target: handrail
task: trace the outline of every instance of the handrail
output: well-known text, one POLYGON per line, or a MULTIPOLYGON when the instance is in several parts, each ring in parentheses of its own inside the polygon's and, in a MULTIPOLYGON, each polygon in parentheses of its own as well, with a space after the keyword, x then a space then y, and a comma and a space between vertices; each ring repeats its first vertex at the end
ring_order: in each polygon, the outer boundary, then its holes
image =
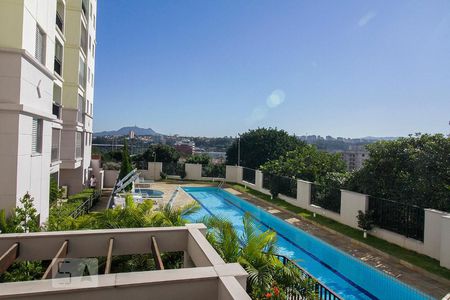
MULTIPOLYGON (((284 265, 291 264, 297 268, 304 277, 305 278, 314 280, 314 290, 319 300, 342 300, 342 298, 312 275, 307 271, 289 258, 284 255, 280 254, 271 254, 278 258, 284 265)), ((294 295, 288 295, 287 299, 302 299, 294 295)))
POLYGON ((94 204, 94 200, 99 198, 100 196, 99 192, 98 191, 94 191, 94 193, 89 196, 87 200, 86 200, 79 206, 68 215, 71 217, 76 218, 88 212, 92 208, 94 204))

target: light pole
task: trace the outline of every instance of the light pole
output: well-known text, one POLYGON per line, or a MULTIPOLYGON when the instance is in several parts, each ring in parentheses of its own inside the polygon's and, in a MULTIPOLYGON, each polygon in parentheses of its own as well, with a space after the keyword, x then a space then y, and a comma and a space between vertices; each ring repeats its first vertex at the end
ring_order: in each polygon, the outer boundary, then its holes
POLYGON ((153 152, 154 162, 153 169, 154 167, 154 180, 156 180, 156 152, 153 152))
POLYGON ((240 160, 241 162, 240 155, 241 157, 240 148, 240 134, 238 134, 238 166, 240 166, 240 160))

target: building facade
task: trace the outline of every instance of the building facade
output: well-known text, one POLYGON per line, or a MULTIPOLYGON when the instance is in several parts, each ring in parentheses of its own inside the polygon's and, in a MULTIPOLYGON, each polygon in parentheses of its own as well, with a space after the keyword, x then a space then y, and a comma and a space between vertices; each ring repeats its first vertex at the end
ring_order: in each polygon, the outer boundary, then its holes
POLYGON ((17 205, 20 198, 27 192, 32 196, 42 223, 47 219, 49 208, 49 189, 51 176, 60 185, 67 186, 69 194, 81 191, 87 182, 91 151, 95 49, 95 36, 96 0, 1 0, 0 8, 0 83, 0 164, 6 175, 0 178, 0 209, 5 209, 8 214, 17 205))
POLYGON ((369 153, 365 148, 364 146, 356 146, 352 147, 352 145, 348 150, 341 152, 342 157, 345 162, 347 166, 347 170, 350 171, 354 171, 358 170, 362 168, 365 160, 369 159, 369 153))

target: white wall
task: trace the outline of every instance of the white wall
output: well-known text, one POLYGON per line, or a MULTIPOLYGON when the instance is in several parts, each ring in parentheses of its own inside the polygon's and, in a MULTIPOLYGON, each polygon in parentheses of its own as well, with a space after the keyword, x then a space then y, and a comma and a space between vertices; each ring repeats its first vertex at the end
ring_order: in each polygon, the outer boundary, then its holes
POLYGON ((185 178, 189 180, 202 180, 202 165, 200 164, 194 164, 186 163, 185 166, 186 176, 185 178))
POLYGON ((158 180, 162 179, 161 178, 160 174, 162 171, 162 162, 148 162, 148 171, 147 173, 149 177, 149 179, 158 180))
POLYGON ((103 184, 105 188, 113 188, 116 183, 119 173, 119 171, 117 170, 104 170, 104 182, 103 184))

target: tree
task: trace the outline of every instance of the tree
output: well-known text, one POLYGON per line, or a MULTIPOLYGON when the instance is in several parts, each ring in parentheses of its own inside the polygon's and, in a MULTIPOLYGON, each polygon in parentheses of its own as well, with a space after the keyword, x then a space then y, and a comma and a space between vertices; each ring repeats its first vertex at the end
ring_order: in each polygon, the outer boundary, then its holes
MULTIPOLYGON (((285 131, 274 128, 259 128, 255 130, 250 130, 240 136, 240 153, 241 165, 245 167, 256 169, 266 162, 277 159, 282 155, 289 151, 293 150, 300 146, 305 146, 305 143, 295 137, 290 135, 285 131)), ((236 139, 227 151, 227 165, 238 165, 238 142, 236 139)))
POLYGON ((145 151, 142 155, 137 157, 138 160, 143 160, 147 162, 151 162, 155 161, 155 154, 156 156, 156 160, 157 162, 168 163, 173 163, 178 161, 180 157, 180 153, 173 147, 168 145, 158 144, 154 145, 151 145, 148 150, 145 151))
POLYGON ((207 165, 209 164, 211 160, 209 156, 206 154, 196 154, 190 156, 186 159, 186 163, 197 164, 207 165))
POLYGON ((450 137, 446 137, 441 134, 431 135, 426 134, 422 135, 417 135, 390 141, 382 141, 366 146, 369 152, 369 157, 365 162, 363 168, 352 174, 348 184, 348 188, 372 196, 394 200, 427 208, 437 209, 450 212, 450 137))
POLYGON ((122 150, 122 159, 120 171, 119 175, 119 179, 123 179, 126 175, 132 171, 132 167, 128 150, 127 140, 124 140, 124 146, 122 150))
POLYGON ((328 173, 345 173, 346 169, 345 163, 339 155, 320 151, 313 145, 301 145, 294 150, 286 153, 277 159, 267 162, 261 166, 261 169, 264 173, 297 178, 313 182, 319 181, 321 178, 325 178, 328 173))
POLYGON ((62 192, 61 194, 61 190, 59 188, 58 183, 56 179, 52 177, 50 177, 50 181, 49 198, 50 204, 52 204, 56 202, 59 197, 60 199, 62 192))
POLYGON ((223 259, 228 263, 239 262, 249 274, 248 281, 249 284, 247 288, 249 293, 253 299, 286 299, 286 291, 299 295, 299 298, 310 299, 314 297, 314 292, 312 288, 312 283, 308 280, 303 279, 299 270, 292 265, 285 265, 274 255, 276 252, 276 233, 270 230, 261 232, 254 223, 248 212, 243 219, 244 231, 240 237, 232 223, 225 219, 218 217, 207 217, 202 221, 208 228, 207 239, 223 259))

